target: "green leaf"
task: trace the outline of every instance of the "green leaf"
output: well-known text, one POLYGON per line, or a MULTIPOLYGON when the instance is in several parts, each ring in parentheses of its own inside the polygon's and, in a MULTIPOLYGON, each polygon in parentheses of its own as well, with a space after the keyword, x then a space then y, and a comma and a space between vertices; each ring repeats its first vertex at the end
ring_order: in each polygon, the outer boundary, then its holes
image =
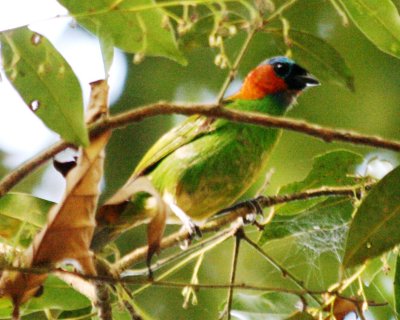
POLYGON ((384 263, 381 258, 376 258, 371 261, 368 264, 366 268, 363 272, 362 275, 362 279, 365 285, 368 286, 372 283, 376 276, 382 272, 383 271, 384 263))
POLYGON ((396 7, 391 0, 339 0, 341 4, 351 19, 364 35, 378 48, 384 52, 400 59, 400 17, 396 7))
POLYGON ((78 292, 73 289, 63 281, 54 276, 49 276, 49 277, 44 284, 44 290, 42 295, 37 298, 31 299, 27 305, 27 309, 35 311, 38 310, 50 309, 67 310, 71 310, 80 309, 88 306, 91 304, 90 300, 78 292))
MULTIPOLYGON (((269 241, 286 237, 291 236, 301 237, 305 236, 310 246, 316 241, 323 240, 328 250, 333 244, 336 249, 343 248, 347 229, 347 226, 354 208, 351 201, 347 198, 333 198, 326 200, 310 209, 296 215, 284 216, 275 216, 271 222, 265 226, 263 231, 259 240, 259 244, 262 245, 269 241)), ((317 244, 318 248, 321 245, 317 244)))
MULTIPOLYGON (((290 194, 312 189, 317 189, 323 187, 330 187, 353 186, 359 185, 359 180, 355 176, 357 166, 361 164, 364 159, 358 154, 344 150, 335 150, 315 157, 312 169, 304 180, 286 185, 279 190, 279 194, 290 194)), ((307 209, 325 200, 326 196, 318 198, 288 203, 279 207, 276 211, 277 214, 294 214, 307 209)))
POLYGON ((112 37, 108 34, 108 33, 104 32, 99 36, 100 46, 102 54, 102 58, 106 77, 108 77, 111 66, 113 61, 114 55, 114 45, 112 37))
MULTIPOLYGON (((289 38, 291 42, 291 48, 295 60, 312 72, 320 80, 346 87, 350 90, 354 92, 354 77, 345 60, 337 50, 324 40, 306 32, 292 29, 289 32, 289 38)), ((274 37, 282 51, 285 51, 286 46, 283 40, 282 30, 271 29, 270 31, 274 37)))
POLYGON ((153 56, 161 56, 169 58, 186 66, 187 63, 186 59, 178 49, 173 30, 159 4, 151 0, 132 0, 120 1, 108 0, 98 1, 84 0, 80 1, 68 0, 59 0, 60 3, 67 8, 80 24, 99 37, 103 37, 104 34, 111 37, 115 46, 130 53, 136 53, 153 56))
POLYGON ((345 267, 352 267, 362 263, 369 259, 376 257, 389 250, 400 243, 400 167, 398 167, 389 173, 372 188, 356 212, 349 231, 343 263, 345 267))
POLYGON ((180 35, 179 41, 180 45, 185 48, 190 49, 201 47, 205 47, 209 46, 209 36, 213 29, 215 21, 215 16, 211 14, 208 14, 203 16, 199 17, 195 24, 192 26, 190 30, 181 36, 180 35))
POLYGON ((45 225, 48 211, 53 204, 52 202, 26 194, 20 193, 9 193, 0 198, 0 237, 7 239, 10 243, 19 242, 20 245, 27 246, 30 242, 36 230, 45 225), (33 232, 26 232, 30 230, 33 232))
POLYGON ((298 306, 301 305, 301 300, 296 296, 285 293, 273 292, 270 292, 259 295, 255 295, 240 293, 234 294, 233 298, 231 314, 234 319, 259 320, 263 319, 278 320, 283 320, 293 315, 294 312, 298 311, 298 306))
POLYGON ((25 102, 48 127, 61 135, 64 140, 81 145, 89 145, 88 135, 83 116, 83 102, 81 89, 77 78, 71 68, 65 60, 46 38, 25 27, 2 33, 0 37, 2 44, 2 59, 5 72, 9 80, 17 90, 25 102))
MULTIPOLYGON (((84 296, 56 277, 50 275, 44 284, 43 293, 40 297, 31 299, 28 303, 23 306, 21 313, 25 315, 28 314, 46 309, 57 310, 63 310, 63 311, 80 309, 91 305, 91 302, 84 296)), ((10 300, 6 298, 0 298, 0 318, 7 317, 9 320, 9 317, 12 312, 12 305, 10 300)))
POLYGON ((397 314, 400 314, 400 255, 398 254, 397 256, 395 272, 394 279, 394 299, 395 307, 397 314))

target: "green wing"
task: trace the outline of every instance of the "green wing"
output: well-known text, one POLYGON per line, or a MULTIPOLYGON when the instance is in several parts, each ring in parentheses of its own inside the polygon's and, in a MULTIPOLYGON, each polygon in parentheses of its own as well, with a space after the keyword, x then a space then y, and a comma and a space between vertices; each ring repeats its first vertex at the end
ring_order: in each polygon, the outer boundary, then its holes
POLYGON ((190 117, 161 137, 148 151, 137 166, 132 176, 135 177, 144 174, 148 172, 163 159, 181 147, 187 144, 201 136, 210 133, 216 129, 216 120, 202 116, 196 115, 190 117))

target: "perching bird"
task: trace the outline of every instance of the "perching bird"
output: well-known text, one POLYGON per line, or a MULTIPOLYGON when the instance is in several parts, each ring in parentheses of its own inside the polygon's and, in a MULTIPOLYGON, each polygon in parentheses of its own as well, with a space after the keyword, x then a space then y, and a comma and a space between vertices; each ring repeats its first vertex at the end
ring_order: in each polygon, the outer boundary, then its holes
MULTIPOLYGON (((126 185, 98 211, 97 218, 98 226, 92 242, 92 249, 97 250, 127 229, 147 220, 157 220, 157 201, 148 193, 135 191, 132 182, 139 181, 140 177, 147 177, 167 206, 169 217, 177 216, 181 220, 188 222, 189 218, 194 221, 202 221, 234 203, 250 188, 265 169, 268 158, 280 135, 281 130, 234 122, 222 119, 213 119, 198 115, 190 117, 160 138, 147 153, 140 162, 126 185)), ((288 57, 274 57, 263 62, 248 74, 239 92, 227 99, 224 107, 244 111, 258 112, 276 116, 284 115, 291 105, 295 102, 297 97, 306 87, 319 85, 319 81, 288 57)), ((157 248, 157 239, 149 240, 149 257, 157 248)), ((155 222, 161 230, 158 234, 158 238, 162 235, 164 224, 155 222)))

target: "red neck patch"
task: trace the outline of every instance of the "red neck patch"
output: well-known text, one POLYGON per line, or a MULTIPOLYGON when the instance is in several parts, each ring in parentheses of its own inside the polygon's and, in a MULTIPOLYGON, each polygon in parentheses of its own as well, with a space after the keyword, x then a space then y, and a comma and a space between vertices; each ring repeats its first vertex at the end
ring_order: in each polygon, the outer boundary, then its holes
POLYGON ((240 91, 233 95, 228 98, 230 100, 238 99, 251 100, 259 99, 263 98, 268 95, 276 93, 282 91, 287 90, 287 86, 284 80, 276 75, 271 65, 261 65, 256 68, 247 75, 241 88, 240 91))

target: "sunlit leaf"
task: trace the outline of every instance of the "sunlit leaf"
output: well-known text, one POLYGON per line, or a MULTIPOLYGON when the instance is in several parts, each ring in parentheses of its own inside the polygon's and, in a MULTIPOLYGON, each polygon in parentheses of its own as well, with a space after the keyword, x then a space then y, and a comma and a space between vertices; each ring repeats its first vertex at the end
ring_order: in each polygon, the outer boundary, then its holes
POLYGON ((153 56, 161 56, 169 58, 182 64, 186 64, 186 60, 178 48, 171 25, 164 18, 165 15, 156 2, 151 0, 131 0, 115 2, 114 0, 95 1, 87 0, 78 1, 70 0, 59 0, 60 3, 67 8, 80 24, 101 38, 105 34, 111 37, 115 46, 130 53, 138 53, 153 56))
POLYGON ((30 228, 36 230, 45 224, 47 217, 47 213, 53 204, 52 202, 26 194, 20 193, 9 193, 0 198, 0 237, 9 240, 11 243, 17 236, 17 240, 21 242, 25 245, 29 244, 32 237, 32 233, 20 232, 26 228, 30 228))
POLYGON ((293 315, 294 312, 298 311, 299 306, 301 306, 301 300, 297 296, 284 293, 272 292, 258 295, 254 295, 241 293, 234 294, 233 299, 231 314, 234 319, 261 320, 261 319, 280 320, 286 319, 293 315))
MULTIPOLYGON (((352 72, 343 57, 337 50, 324 40, 306 32, 291 29, 288 34, 291 48, 295 60, 312 72, 318 79, 346 87, 352 91, 354 90, 354 77, 352 72)), ((283 42, 282 30, 269 30, 277 41, 277 45, 284 51, 287 45, 283 42)))
POLYGON ((397 168, 384 177, 377 185, 373 187, 360 206, 357 211, 354 218, 349 231, 344 259, 344 267, 350 267, 355 266, 380 255, 400 243, 400 182, 400 167, 397 168))
POLYGON ((400 59, 400 17, 396 7, 391 0, 338 0, 340 2, 351 19, 364 35, 378 48, 384 52, 394 56, 400 59))
POLYGON ((354 210, 352 203, 349 199, 341 197, 326 200, 311 208, 300 213, 301 214, 287 216, 283 215, 276 215, 270 223, 266 225, 259 240, 259 244, 262 245, 269 241, 276 239, 280 239, 289 236, 295 236, 297 237, 306 236, 311 245, 314 239, 324 239, 331 242, 325 246, 329 248, 334 245, 337 248, 343 247, 346 235, 347 225, 354 210), (329 232, 333 233, 330 240, 329 237, 329 232))
POLYGON ((82 145, 88 145, 88 136, 83 116, 83 102, 81 89, 77 78, 71 68, 65 60, 46 38, 32 31, 25 27, 2 33, 0 37, 2 44, 2 57, 4 70, 9 80, 17 90, 25 102, 36 115, 51 129, 59 134, 67 141, 82 145))
MULTIPOLYGON (((279 190, 279 194, 290 194, 307 190, 323 187, 355 186, 359 184, 359 180, 355 176, 357 166, 361 164, 363 159, 359 154, 344 150, 335 150, 315 157, 312 169, 304 180, 286 185, 279 190)), ((294 214, 311 207, 316 204, 325 200, 327 198, 321 197, 315 199, 311 199, 289 203, 279 207, 276 212, 278 214, 294 214)))
POLYGON ((102 58, 105 72, 105 75, 108 76, 113 61, 114 55, 114 45, 112 37, 106 32, 104 32, 100 35, 99 36, 100 46, 102 54, 102 58))

